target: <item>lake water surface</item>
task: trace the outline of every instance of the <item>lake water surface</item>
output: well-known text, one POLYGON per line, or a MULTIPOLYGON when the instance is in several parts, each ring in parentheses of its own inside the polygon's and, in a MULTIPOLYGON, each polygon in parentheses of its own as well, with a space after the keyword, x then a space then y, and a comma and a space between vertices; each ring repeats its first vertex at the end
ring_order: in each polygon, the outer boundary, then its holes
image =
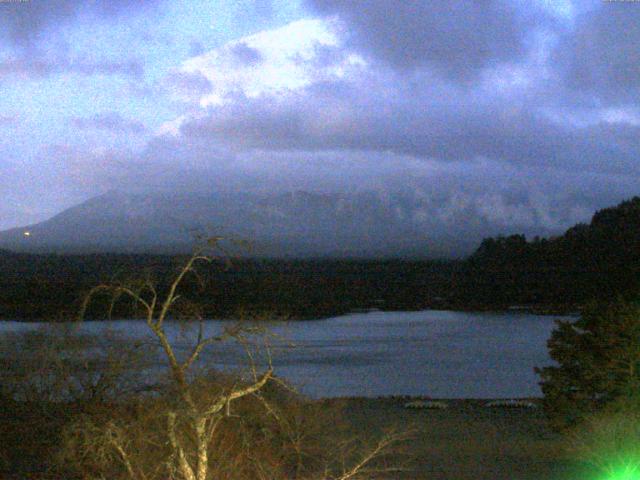
MULTIPOLYGON (((551 364, 545 345, 557 318, 568 318, 515 313, 477 313, 428 310, 415 312, 376 312, 352 314, 320 320, 269 324, 269 330, 287 340, 273 348, 272 355, 276 374, 290 381, 304 393, 313 397, 402 395, 423 395, 446 398, 500 398, 541 396, 533 368, 551 364)), ((223 369, 237 369, 246 364, 246 355, 236 346, 229 344, 215 344, 206 360, 208 364, 223 369)), ((116 330, 132 339, 144 339, 148 332, 142 321, 121 320, 106 322, 87 322, 79 327, 84 331, 96 333, 104 329, 116 330)), ((168 323, 168 329, 172 340, 186 349, 196 333, 168 323)), ((32 329, 39 325, 0 321, 0 332, 32 329)), ((213 335, 230 322, 211 320, 206 322, 206 330, 213 335)))

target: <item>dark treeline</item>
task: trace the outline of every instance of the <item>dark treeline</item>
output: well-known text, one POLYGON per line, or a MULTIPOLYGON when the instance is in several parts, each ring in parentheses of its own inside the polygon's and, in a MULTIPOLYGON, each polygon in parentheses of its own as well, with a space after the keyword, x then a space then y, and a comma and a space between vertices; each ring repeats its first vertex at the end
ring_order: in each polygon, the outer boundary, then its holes
MULTIPOLYGON (((398 260, 273 260, 239 259, 226 266, 223 262, 200 269, 204 288, 193 278, 185 284, 188 296, 203 307, 205 315, 213 317, 231 317, 243 309, 253 313, 267 313, 295 318, 309 318, 339 314, 358 309, 377 308, 384 310, 434 308, 479 309, 503 309, 516 304, 539 310, 563 311, 575 309, 593 298, 609 298, 617 294, 637 292, 640 285, 640 198, 636 197, 617 206, 596 212, 590 224, 577 224, 560 237, 528 240, 521 235, 485 239, 473 255, 462 261, 398 260)), ((185 258, 173 256, 101 254, 89 255, 32 255, 0 251, 0 319, 64 319, 76 314, 84 294, 94 285, 116 279, 129 280, 132 271, 140 278, 147 275, 163 289, 162 279, 170 278, 185 258)))
POLYGON ((637 295, 640 285, 640 197, 635 197, 616 206, 596 212, 589 224, 579 224, 569 229, 561 236, 549 239, 535 239, 528 241, 521 235, 485 239, 473 255, 467 260, 459 271, 454 287, 453 303, 466 302, 470 307, 505 306, 516 304, 533 305, 558 309, 577 307, 591 300, 613 298, 617 295, 637 295))
MULTIPOLYGON (((375 261, 341 260, 259 260, 239 259, 227 264, 222 262, 208 266, 199 265, 198 272, 201 278, 189 277, 183 286, 185 296, 199 305, 207 317, 231 317, 242 311, 253 314, 268 314, 298 318, 310 318, 343 313, 358 309, 376 308, 385 309, 419 309, 442 304, 454 270, 460 266, 455 262, 438 262, 393 260, 375 261)), ((65 319, 77 314, 82 299, 92 286, 115 279, 130 281, 132 271, 137 279, 147 276, 162 290, 168 288, 162 281, 173 276, 185 257, 140 255, 37 255, 2 252, 0 267, 0 319, 65 319)), ((97 304, 96 311, 106 312, 105 306, 97 304)), ((127 314, 116 310, 115 316, 127 314)))

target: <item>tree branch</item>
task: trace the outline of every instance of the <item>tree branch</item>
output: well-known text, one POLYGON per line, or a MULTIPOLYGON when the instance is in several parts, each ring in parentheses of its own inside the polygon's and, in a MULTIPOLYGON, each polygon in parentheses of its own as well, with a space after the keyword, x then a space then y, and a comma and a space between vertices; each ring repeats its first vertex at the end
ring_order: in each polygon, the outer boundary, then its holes
POLYGON ((237 399, 256 392, 262 388, 272 377, 273 373, 273 369, 269 368, 262 377, 256 382, 244 388, 237 390, 232 390, 229 394, 218 399, 205 413, 205 415, 212 415, 219 412, 228 404, 237 399))
POLYGON ((190 271, 191 271, 195 262, 200 260, 205 261, 210 263, 212 261, 210 257, 199 254, 201 252, 197 252, 191 256, 187 263, 180 271, 178 275, 174 280, 170 287, 169 291, 164 302, 160 313, 156 322, 157 327, 161 328, 163 323, 170 308, 173 303, 177 298, 175 294, 177 287, 182 281, 185 275, 190 271))
POLYGON ((176 412, 169 412, 168 417, 168 435, 172 449, 178 456, 178 466, 181 473, 185 480, 196 480, 196 478, 193 469, 189 463, 184 451, 177 438, 176 433, 176 412))

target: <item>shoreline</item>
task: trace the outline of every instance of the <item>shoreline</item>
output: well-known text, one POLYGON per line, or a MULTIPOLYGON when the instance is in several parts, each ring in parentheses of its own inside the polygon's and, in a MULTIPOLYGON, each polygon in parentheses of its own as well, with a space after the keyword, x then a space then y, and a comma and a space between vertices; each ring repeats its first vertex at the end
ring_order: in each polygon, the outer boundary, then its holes
MULTIPOLYGON (((250 318, 243 321, 265 322, 296 322, 319 321, 356 314, 363 314, 379 312, 383 313, 404 312, 439 311, 474 313, 512 314, 527 314, 541 316, 560 316, 579 317, 582 306, 571 305, 562 307, 545 305, 533 306, 480 306, 466 307, 458 305, 439 305, 430 307, 418 308, 358 308, 346 311, 339 311, 331 313, 325 312, 293 317, 282 315, 260 319, 258 314, 255 318, 250 318)), ((29 317, 15 317, 11 318, 0 318, 0 322, 33 323, 68 323, 75 322, 75 319, 63 320, 59 318, 49 318, 36 319, 29 317)), ((82 322, 123 321, 130 321, 130 318, 116 318, 110 319, 86 318, 82 322)), ((204 321, 225 321, 232 322, 240 320, 229 318, 208 318, 204 321)))

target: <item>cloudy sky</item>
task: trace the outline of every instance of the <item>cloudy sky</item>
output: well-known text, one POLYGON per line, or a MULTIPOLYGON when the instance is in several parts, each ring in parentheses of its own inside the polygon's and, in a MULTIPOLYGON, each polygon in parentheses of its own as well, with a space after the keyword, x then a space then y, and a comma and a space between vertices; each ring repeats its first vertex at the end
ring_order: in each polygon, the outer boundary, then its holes
POLYGON ((445 2, 372 0, 0 0, 0 229, 36 222, 89 198, 111 190, 145 189, 248 189, 264 193, 300 189, 331 192, 373 190, 387 194, 412 189, 417 195, 432 196, 443 213, 470 203, 504 225, 526 223, 557 230, 588 219, 592 212, 640 192, 640 2, 588 0, 450 0, 445 2))

